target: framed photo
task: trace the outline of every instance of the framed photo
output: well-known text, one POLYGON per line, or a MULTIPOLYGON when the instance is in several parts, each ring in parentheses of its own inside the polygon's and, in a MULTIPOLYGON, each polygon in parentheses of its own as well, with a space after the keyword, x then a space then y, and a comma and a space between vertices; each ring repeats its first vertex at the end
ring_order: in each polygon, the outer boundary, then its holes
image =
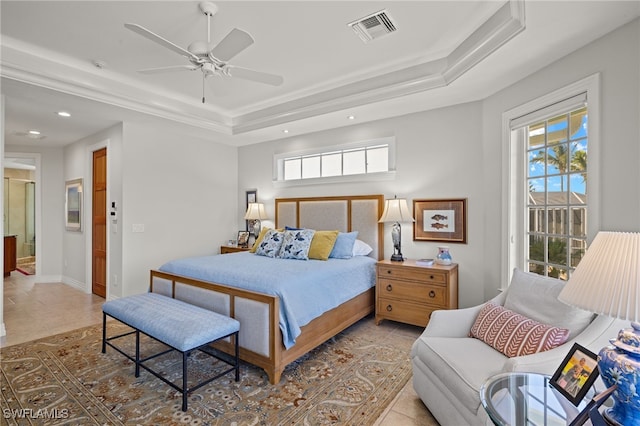
POLYGON ((550 384, 568 400, 577 407, 599 374, 597 364, 597 355, 580 345, 576 343, 572 347, 569 352, 553 375, 550 380, 550 384))
MULTIPOLYGON (((250 203, 256 203, 257 201, 257 190, 247 190, 246 193, 246 201, 245 212, 247 211, 250 203)), ((250 229, 251 221, 247 220, 245 222, 246 224, 246 228, 245 228, 248 232, 250 229)))
POLYGON ((413 212, 415 220, 414 225, 414 241, 436 241, 452 243, 467 243, 466 221, 466 199, 436 199, 434 200, 418 199, 413 201, 413 212))
POLYGON ((249 231, 242 231, 242 230, 238 232, 237 242, 237 246, 240 247, 248 247, 249 235, 250 235, 249 231))
POLYGON ((83 199, 82 195, 83 191, 83 183, 82 179, 76 179, 72 180, 66 181, 65 186, 65 224, 66 230, 70 231, 81 232, 82 230, 82 209, 83 199))

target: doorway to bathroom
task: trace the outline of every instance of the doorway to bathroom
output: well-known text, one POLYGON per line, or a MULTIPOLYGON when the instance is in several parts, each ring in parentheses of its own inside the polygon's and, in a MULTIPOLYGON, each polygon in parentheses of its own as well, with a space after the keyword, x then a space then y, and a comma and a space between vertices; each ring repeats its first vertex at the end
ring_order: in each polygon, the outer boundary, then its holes
POLYGON ((36 171, 35 158, 15 158, 13 159, 5 159, 4 178, 4 237, 15 238, 15 270, 25 275, 36 275, 36 171))

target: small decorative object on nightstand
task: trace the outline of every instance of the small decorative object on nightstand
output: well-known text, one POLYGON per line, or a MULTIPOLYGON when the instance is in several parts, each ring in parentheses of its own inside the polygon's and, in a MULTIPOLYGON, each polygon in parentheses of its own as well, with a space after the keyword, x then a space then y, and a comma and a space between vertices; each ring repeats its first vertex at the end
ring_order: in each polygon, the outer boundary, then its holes
POLYGON ((452 262, 452 258, 448 246, 439 246, 438 249, 438 253, 436 257, 436 263, 442 265, 450 265, 452 262))
POLYGON ((239 252, 248 251, 251 249, 248 247, 231 246, 227 245, 221 245, 220 250, 220 254, 225 254, 239 252))
POLYGON ((424 327, 428 323, 431 312, 443 309, 456 309, 458 305, 458 264, 425 266, 418 265, 415 260, 406 260, 402 263, 386 260, 377 262, 376 307, 375 324, 380 324, 383 319, 387 319, 424 327))

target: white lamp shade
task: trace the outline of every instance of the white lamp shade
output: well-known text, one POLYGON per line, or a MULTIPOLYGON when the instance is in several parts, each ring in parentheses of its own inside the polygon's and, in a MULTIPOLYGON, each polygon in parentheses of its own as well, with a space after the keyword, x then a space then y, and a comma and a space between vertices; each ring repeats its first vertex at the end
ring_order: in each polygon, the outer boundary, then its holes
POLYGON ((393 199, 389 199, 385 201, 385 205, 383 213, 379 220, 380 223, 387 222, 414 222, 414 218, 413 218, 408 206, 406 199, 399 199, 395 198, 393 199))
POLYGON ((248 208, 244 217, 245 220, 260 220, 267 219, 267 217, 263 203, 249 203, 248 208))
POLYGON ((562 302, 596 313, 634 322, 638 322, 640 318, 640 233, 610 232, 599 232, 558 297, 562 302))

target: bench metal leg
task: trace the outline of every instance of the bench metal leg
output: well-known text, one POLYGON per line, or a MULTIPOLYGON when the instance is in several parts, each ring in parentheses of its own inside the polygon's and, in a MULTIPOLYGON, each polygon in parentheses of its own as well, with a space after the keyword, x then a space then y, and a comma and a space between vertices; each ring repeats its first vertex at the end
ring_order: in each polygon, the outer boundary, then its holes
POLYGON ((239 356, 239 334, 237 331, 234 336, 235 344, 235 380, 237 383, 240 379, 239 356))
POLYGON ((136 339, 135 360, 135 377, 139 377, 140 373, 140 334, 139 330, 136 329, 135 333, 136 339))
POLYGON ((188 389, 189 391, 187 384, 188 384, 187 373, 187 359, 188 355, 186 351, 182 353, 183 361, 183 374, 182 397, 182 411, 187 411, 187 401, 188 389))
POLYGON ((103 319, 102 338, 102 352, 103 354, 106 353, 106 313, 103 312, 103 319))

